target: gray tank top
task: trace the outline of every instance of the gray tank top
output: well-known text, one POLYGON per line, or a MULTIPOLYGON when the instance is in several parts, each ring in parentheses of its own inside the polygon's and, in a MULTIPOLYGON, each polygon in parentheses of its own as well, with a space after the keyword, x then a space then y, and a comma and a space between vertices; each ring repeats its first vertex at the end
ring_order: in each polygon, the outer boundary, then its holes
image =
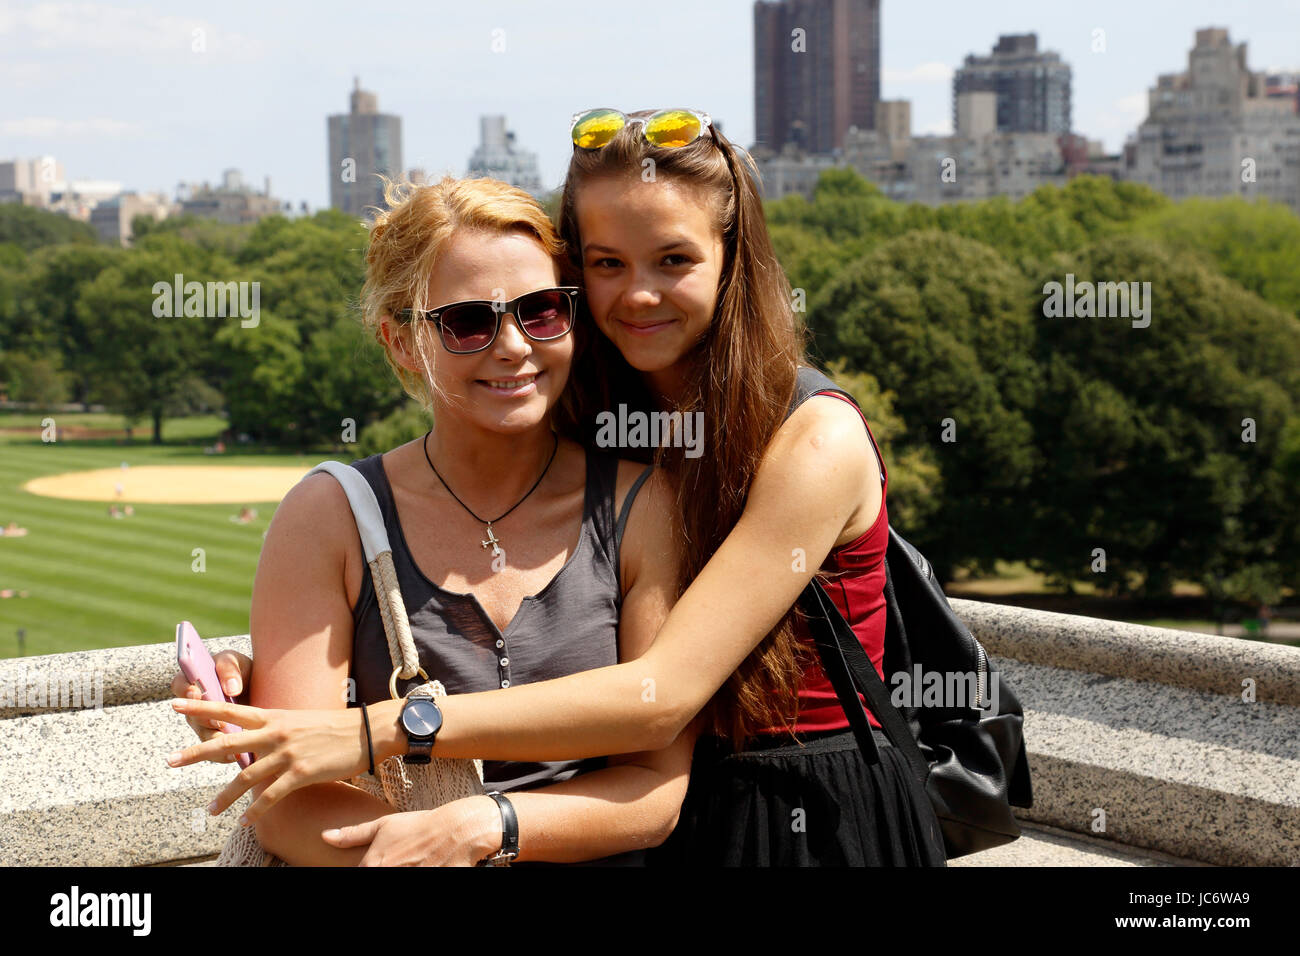
MULTIPOLYGON (((412 559, 379 453, 352 463, 372 486, 381 508, 392 551, 393 561, 421 666, 451 694, 477 692, 551 679, 618 662, 617 628, 621 607, 618 545, 633 499, 651 469, 645 469, 631 489, 616 521, 614 511, 618 458, 602 451, 586 450, 586 484, 581 533, 576 548, 562 568, 538 594, 527 596, 506 629, 500 632, 474 596, 445 590, 427 579, 412 559)), ((357 704, 388 700, 392 665, 371 576, 367 568, 353 613, 354 639, 350 675, 355 682, 357 704)), ((568 779, 576 774, 605 766, 604 757, 582 760, 539 762, 483 761, 484 782, 501 791, 528 789, 568 779)), ((400 695, 419 682, 418 678, 396 684, 400 695)))

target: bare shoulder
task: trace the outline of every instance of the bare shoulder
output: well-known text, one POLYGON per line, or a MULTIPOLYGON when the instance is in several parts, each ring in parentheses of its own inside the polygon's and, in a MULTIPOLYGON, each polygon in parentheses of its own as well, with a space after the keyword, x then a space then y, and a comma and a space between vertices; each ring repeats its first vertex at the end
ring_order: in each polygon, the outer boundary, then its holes
POLYGON ((277 508, 270 524, 263 549, 263 562, 312 575, 319 583, 335 583, 344 589, 350 607, 360 594, 360 572, 364 570, 364 558, 350 503, 341 483, 331 474, 321 472, 308 475, 291 488, 277 508))
MULTIPOLYGON (((620 578, 625 592, 649 559, 661 564, 673 562, 676 554, 671 517, 675 504, 675 489, 669 475, 664 469, 654 468, 638 489, 630 507, 619 549, 620 561, 620 578)), ((632 487, 648 466, 637 462, 620 460, 616 488, 616 516, 625 506, 632 487)))
POLYGON ((353 625, 344 574, 349 549, 355 548, 360 558, 360 546, 345 493, 336 478, 325 472, 304 477, 283 499, 272 520, 257 568, 250 608, 250 632, 257 668, 250 686, 250 702, 258 707, 335 708, 345 705, 337 689, 350 667, 353 625))
POLYGON ((307 476, 294 485, 281 501, 274 514, 268 533, 267 543, 278 530, 280 538, 307 536, 318 546, 338 546, 339 551, 348 539, 342 535, 344 531, 356 526, 349 501, 341 483, 330 473, 318 472, 307 476))
POLYGON ((879 478, 879 469, 875 454, 859 411, 847 402, 830 395, 814 395, 803 403, 779 428, 764 456, 763 467, 775 466, 775 470, 790 470, 796 475, 829 474, 846 468, 858 476, 879 478))
POLYGON ((752 486, 745 517, 765 524, 791 520, 791 516, 811 517, 820 525, 825 522, 833 532, 833 546, 843 545, 861 535, 876 520, 882 501, 880 469, 872 444, 857 408, 831 395, 816 395, 805 401, 780 427, 764 453, 752 486))

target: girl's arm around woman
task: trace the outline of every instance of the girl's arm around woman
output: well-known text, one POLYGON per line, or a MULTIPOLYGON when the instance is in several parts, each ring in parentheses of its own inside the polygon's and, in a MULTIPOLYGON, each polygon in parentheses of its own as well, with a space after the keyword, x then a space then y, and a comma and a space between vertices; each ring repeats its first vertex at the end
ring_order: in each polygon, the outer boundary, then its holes
MULTIPOLYGON (((434 755, 512 760, 569 759, 663 749, 673 743, 731 673, 789 609, 851 523, 866 527, 881 504, 879 467, 858 411, 840 400, 814 397, 803 404, 779 430, 763 455, 740 521, 669 615, 647 653, 635 660, 504 691, 454 695, 443 702, 444 722, 434 749, 434 755)), ((311 783, 349 778, 368 766, 359 718, 345 713, 275 711, 183 700, 176 708, 200 718, 217 718, 239 723, 246 732, 182 750, 177 765, 250 750, 267 756, 243 771, 216 799, 218 813, 252 786, 269 784, 246 814, 253 821, 283 796, 311 783), (281 742, 293 738, 300 760, 295 761, 281 742)), ((398 724, 400 702, 382 702, 371 708, 377 756, 405 753, 406 739, 398 724)))

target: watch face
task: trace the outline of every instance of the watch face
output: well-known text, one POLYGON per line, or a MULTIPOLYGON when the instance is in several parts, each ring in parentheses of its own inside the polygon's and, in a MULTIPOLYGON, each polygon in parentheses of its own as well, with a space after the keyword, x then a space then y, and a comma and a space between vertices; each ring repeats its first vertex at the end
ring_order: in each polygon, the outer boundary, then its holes
POLYGON ((440 729, 442 722, 441 710, 430 700, 425 698, 412 698, 407 701, 401 714, 401 723, 409 735, 416 737, 432 737, 440 729))

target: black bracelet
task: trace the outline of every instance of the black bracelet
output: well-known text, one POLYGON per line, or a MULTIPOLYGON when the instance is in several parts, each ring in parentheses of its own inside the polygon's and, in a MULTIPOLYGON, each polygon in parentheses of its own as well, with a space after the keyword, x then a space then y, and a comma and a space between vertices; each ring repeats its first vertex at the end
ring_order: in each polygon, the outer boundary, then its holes
POLYGON ((370 727, 365 703, 363 702, 361 707, 363 715, 363 722, 365 727, 369 757, 369 773, 373 776, 375 771, 374 764, 373 746, 370 727))
POLYGON ((512 804, 502 792, 492 791, 486 794, 497 803, 501 814, 503 834, 501 849, 478 862, 478 866, 500 866, 507 865, 518 856, 519 850, 517 817, 512 804))

